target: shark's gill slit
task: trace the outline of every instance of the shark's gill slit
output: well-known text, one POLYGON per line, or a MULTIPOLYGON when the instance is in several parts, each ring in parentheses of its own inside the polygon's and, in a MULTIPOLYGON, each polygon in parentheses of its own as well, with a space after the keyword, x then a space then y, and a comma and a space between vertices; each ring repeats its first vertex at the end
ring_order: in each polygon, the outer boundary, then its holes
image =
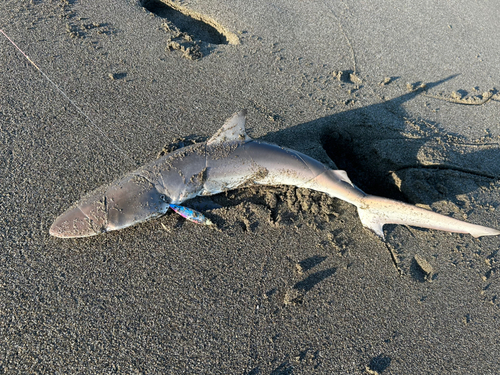
POLYGON ((144 8, 160 17, 165 18, 177 27, 180 31, 188 34, 204 42, 217 45, 230 44, 234 45, 239 44, 239 38, 233 33, 229 31, 219 23, 210 17, 183 7, 176 3, 169 0, 141 0, 140 3, 144 8))

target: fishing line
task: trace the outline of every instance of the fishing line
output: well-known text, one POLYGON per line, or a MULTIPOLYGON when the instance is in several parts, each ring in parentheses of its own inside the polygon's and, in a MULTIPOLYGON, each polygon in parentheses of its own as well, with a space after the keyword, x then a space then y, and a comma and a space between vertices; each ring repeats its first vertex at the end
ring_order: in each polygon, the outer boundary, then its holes
POLYGON ((131 158, 127 153, 112 141, 100 127, 95 124, 71 98, 66 95, 64 91, 45 74, 26 53, 24 53, 8 35, 0 28, 0 33, 2 33, 7 39, 27 60, 42 74, 44 78, 54 86, 71 104, 77 111, 80 114, 87 119, 90 124, 106 139, 119 151, 129 160, 135 165, 134 161, 131 158))

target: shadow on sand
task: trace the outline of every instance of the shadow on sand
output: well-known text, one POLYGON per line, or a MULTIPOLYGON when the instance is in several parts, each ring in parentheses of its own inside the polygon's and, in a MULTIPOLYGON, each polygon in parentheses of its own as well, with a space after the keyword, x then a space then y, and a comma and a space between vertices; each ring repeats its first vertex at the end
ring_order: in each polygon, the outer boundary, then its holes
MULTIPOLYGON (((427 121, 409 120, 410 116, 401 105, 421 94, 424 89, 419 89, 385 102, 335 114, 266 135, 262 140, 278 144, 303 152, 330 166, 346 170, 353 183, 368 193, 415 203, 431 204, 437 200, 450 199, 494 182, 500 175, 500 146, 496 143, 471 142, 462 135, 444 132, 437 124, 427 121), (414 134, 408 135, 408 121, 411 121, 414 134)), ((451 76, 439 81, 427 84, 425 90, 435 87, 455 77, 451 76)))

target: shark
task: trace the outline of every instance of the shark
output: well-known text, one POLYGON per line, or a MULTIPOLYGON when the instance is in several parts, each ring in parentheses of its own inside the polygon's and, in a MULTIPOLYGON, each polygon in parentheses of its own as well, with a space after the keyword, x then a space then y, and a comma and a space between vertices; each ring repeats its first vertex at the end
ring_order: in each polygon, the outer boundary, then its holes
POLYGON ((181 204, 197 196, 209 196, 230 190, 259 185, 268 186, 289 185, 318 191, 356 206, 362 225, 384 239, 383 225, 388 224, 399 224, 457 233, 465 233, 476 237, 500 235, 500 230, 459 220, 413 205, 399 201, 367 194, 353 184, 345 171, 330 169, 322 163, 300 152, 273 144, 251 139, 245 131, 247 110, 241 110, 228 119, 224 124, 207 142, 195 144, 178 149, 127 174, 108 185, 102 186, 79 200, 55 220, 49 231, 50 235, 62 238, 87 237, 125 228, 164 215, 171 209, 192 221, 202 224, 213 224, 201 213, 181 204))

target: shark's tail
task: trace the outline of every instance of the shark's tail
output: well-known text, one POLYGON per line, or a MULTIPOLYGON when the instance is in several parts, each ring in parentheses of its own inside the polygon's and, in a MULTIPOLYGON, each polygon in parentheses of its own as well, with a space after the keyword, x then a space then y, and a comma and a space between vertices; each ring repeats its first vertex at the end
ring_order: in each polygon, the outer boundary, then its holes
POLYGON ((371 230, 384 239, 384 234, 382 229, 384 224, 401 224, 458 233, 468 233, 475 237, 495 235, 500 235, 500 231, 492 228, 465 222, 425 209, 412 205, 389 199, 375 196, 367 195, 357 204, 360 218, 363 225, 371 230))

